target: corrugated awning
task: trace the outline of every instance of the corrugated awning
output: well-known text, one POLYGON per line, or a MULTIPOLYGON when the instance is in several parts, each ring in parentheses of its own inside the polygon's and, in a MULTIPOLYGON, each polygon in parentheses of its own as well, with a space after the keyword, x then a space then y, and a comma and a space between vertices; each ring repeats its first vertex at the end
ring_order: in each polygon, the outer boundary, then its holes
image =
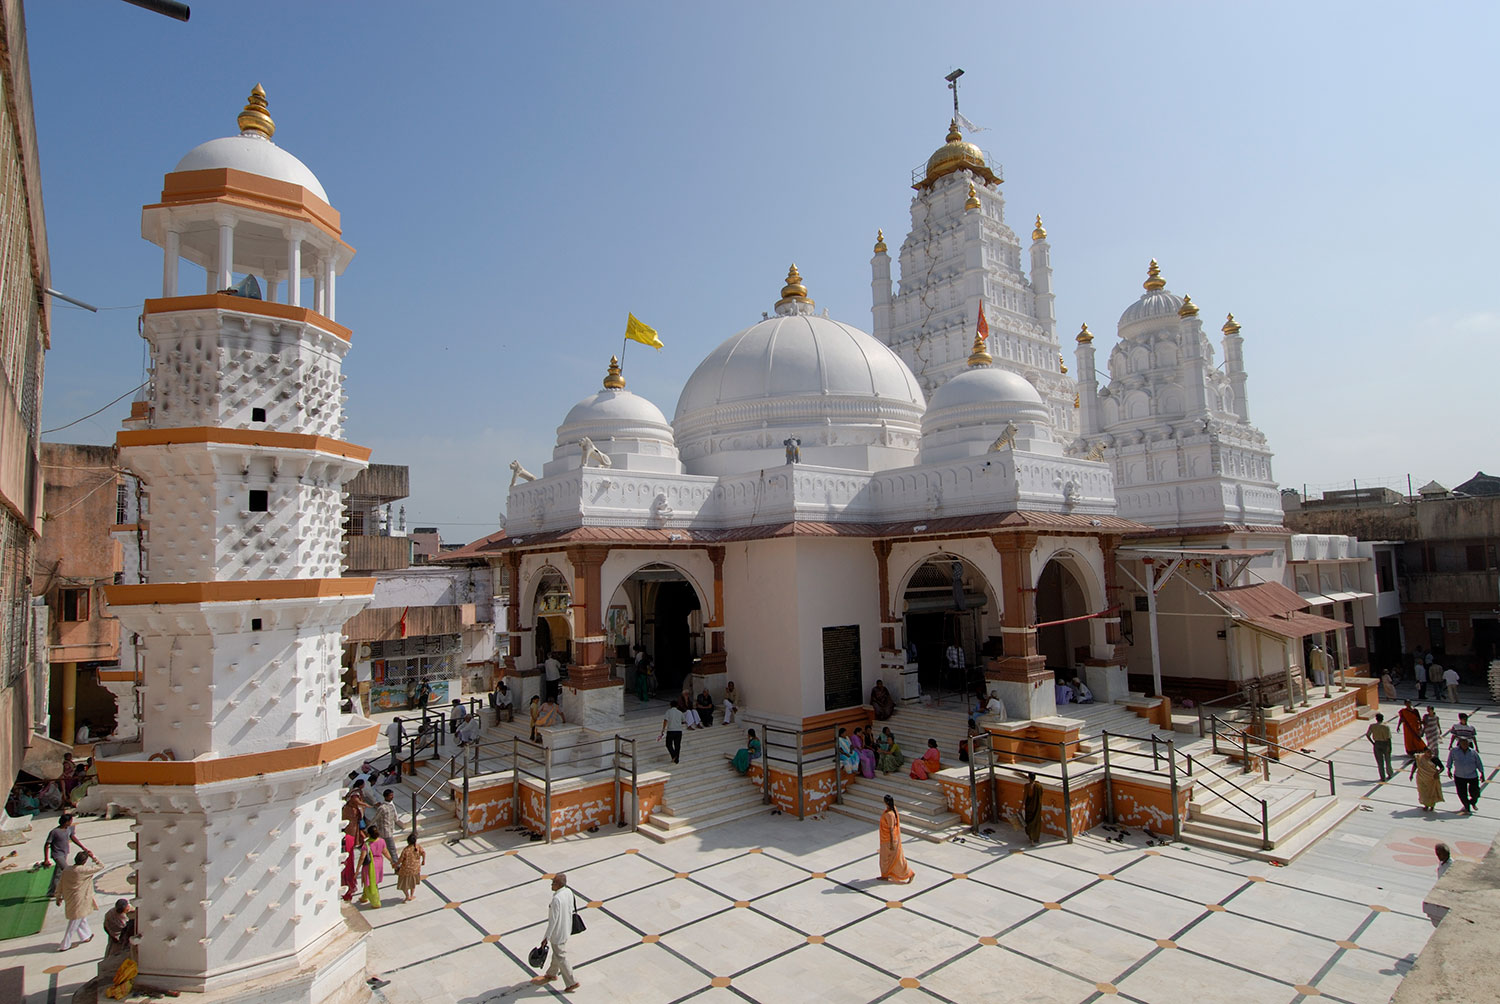
POLYGON ((1156 547, 1141 545, 1130 545, 1117 550, 1166 557, 1180 557, 1197 559, 1214 558, 1239 558, 1264 556, 1274 553, 1271 549, 1196 548, 1156 547))
POLYGON ((1222 604, 1240 619, 1281 616, 1306 609, 1308 601, 1283 585, 1273 582, 1264 582, 1212 591, 1207 594, 1222 604))
POLYGON ((1281 616, 1246 617, 1241 623, 1261 631, 1289 639, 1296 639, 1351 627, 1347 623, 1299 611, 1295 611, 1281 616))

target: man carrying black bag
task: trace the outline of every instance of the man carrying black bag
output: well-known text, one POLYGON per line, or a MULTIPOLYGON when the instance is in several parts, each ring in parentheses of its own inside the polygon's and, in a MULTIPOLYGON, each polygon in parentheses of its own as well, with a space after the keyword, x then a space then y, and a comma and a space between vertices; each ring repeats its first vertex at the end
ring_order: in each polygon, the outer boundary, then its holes
POLYGON ((580 933, 585 929, 581 918, 577 913, 577 902, 573 892, 566 887, 566 874, 558 872, 552 879, 553 894, 549 907, 549 913, 545 936, 538 950, 550 947, 551 961, 544 975, 533 978, 532 984, 545 984, 561 976, 565 983, 564 992, 571 993, 579 987, 566 956, 566 945, 570 933, 580 933))

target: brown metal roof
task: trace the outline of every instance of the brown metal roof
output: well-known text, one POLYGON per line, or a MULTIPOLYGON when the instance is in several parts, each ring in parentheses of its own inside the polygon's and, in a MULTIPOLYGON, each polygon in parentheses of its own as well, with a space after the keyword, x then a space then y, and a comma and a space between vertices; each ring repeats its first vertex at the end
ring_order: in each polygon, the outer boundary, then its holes
POLYGON ((1055 513, 1016 511, 969 516, 906 520, 899 522, 840 522, 800 521, 723 529, 685 529, 629 527, 589 526, 514 535, 501 531, 433 558, 434 562, 446 562, 494 556, 519 546, 595 543, 670 545, 714 544, 746 540, 794 537, 855 537, 859 538, 926 537, 978 532, 1037 530, 1073 530, 1109 534, 1138 533, 1147 527, 1133 521, 1113 516, 1090 516, 1055 513))
POLYGON ((1298 639, 1308 636, 1342 629, 1351 626, 1344 622, 1298 611, 1281 616, 1254 617, 1245 619, 1243 623, 1268 633, 1291 639, 1298 639))
POLYGON ((1265 582, 1212 591, 1208 594, 1232 610, 1238 618, 1248 619, 1282 616, 1307 608, 1309 603, 1293 591, 1279 583, 1265 582))
POLYGON ((1255 557, 1269 555, 1276 552, 1270 549, 1199 548, 1183 548, 1140 546, 1131 545, 1119 548, 1119 550, 1177 557, 1202 558, 1222 558, 1255 557))

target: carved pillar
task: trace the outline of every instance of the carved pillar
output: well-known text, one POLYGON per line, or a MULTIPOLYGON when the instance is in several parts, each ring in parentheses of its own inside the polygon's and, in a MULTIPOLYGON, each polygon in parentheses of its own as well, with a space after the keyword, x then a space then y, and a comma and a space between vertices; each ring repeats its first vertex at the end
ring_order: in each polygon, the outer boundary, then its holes
POLYGON ((511 551, 504 555, 504 565, 509 583, 507 595, 506 617, 507 649, 503 667, 505 675, 510 676, 516 675, 517 667, 517 659, 520 649, 522 635, 520 621, 521 586, 520 573, 521 555, 517 552, 511 551))
POLYGON ((1035 592, 1031 555, 1039 536, 1033 533, 992 535, 992 543, 1001 557, 1002 631, 1004 656, 986 661, 986 675, 988 688, 999 695, 1011 717, 1028 719, 1056 715, 1053 675, 1046 667, 1044 657, 1038 653, 1035 592))
POLYGON ((1119 582, 1117 546, 1119 539, 1100 537, 1099 541, 1102 549, 1106 608, 1112 611, 1099 619, 1103 623, 1097 628, 1091 629, 1091 656, 1084 661, 1084 679, 1097 701, 1111 702, 1128 697, 1128 649, 1121 631, 1121 615, 1122 593, 1119 582))
POLYGON ((892 543, 887 540, 873 540, 872 544, 877 560, 881 629, 881 637, 880 646, 883 651, 892 651, 897 648, 896 629, 897 624, 893 615, 890 593, 888 560, 892 550, 892 543))
POLYGON ((601 566, 608 554, 608 547, 584 546, 567 549, 566 555, 572 566, 574 581, 572 604, 576 634, 574 640, 574 664, 569 671, 569 686, 583 689, 609 685, 610 664, 605 660, 605 637, 603 629, 604 605, 608 598, 600 595, 601 566))

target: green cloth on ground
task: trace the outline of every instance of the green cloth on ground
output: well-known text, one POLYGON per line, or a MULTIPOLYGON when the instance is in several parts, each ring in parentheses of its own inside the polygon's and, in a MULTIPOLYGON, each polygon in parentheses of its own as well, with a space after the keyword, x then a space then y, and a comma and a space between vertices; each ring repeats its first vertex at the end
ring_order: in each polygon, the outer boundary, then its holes
POLYGON ((53 868, 47 867, 0 874, 0 941, 35 934, 40 931, 45 918, 48 901, 47 892, 53 868))

